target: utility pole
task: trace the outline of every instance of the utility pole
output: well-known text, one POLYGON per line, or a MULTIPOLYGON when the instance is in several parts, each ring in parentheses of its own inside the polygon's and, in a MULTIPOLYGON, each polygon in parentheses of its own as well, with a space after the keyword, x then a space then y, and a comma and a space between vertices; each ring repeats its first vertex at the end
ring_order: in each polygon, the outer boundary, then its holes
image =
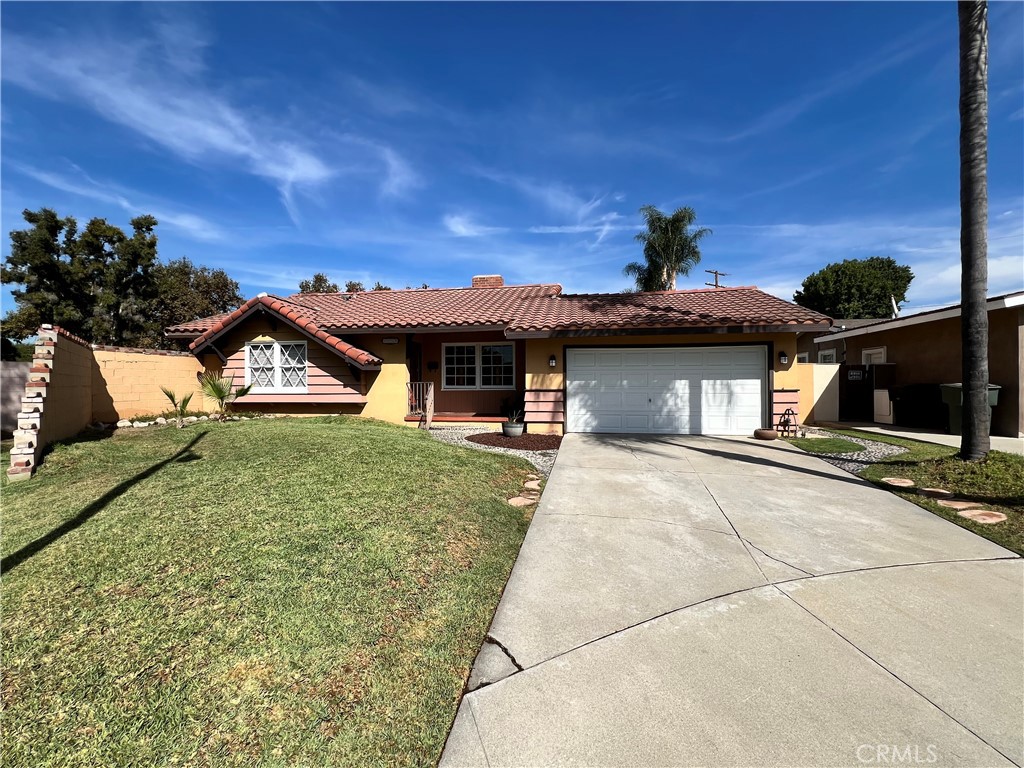
POLYGON ((707 273, 714 275, 714 283, 706 282, 705 285, 716 288, 724 288, 728 286, 719 285, 719 277, 724 276, 728 276, 730 273, 723 273, 716 270, 709 269, 707 270, 703 270, 707 273))

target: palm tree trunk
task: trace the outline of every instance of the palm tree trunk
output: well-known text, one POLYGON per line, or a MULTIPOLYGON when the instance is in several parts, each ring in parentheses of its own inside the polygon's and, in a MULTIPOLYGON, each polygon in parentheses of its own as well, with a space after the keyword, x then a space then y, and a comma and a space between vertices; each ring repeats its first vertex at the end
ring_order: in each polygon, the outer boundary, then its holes
POLYGON ((961 209, 961 322, 963 407, 961 459, 974 461, 984 458, 990 450, 990 411, 988 405, 988 387, 987 240, 988 203, 987 194, 987 71, 988 65, 987 2, 961 0, 958 4, 960 71, 960 187, 961 209))

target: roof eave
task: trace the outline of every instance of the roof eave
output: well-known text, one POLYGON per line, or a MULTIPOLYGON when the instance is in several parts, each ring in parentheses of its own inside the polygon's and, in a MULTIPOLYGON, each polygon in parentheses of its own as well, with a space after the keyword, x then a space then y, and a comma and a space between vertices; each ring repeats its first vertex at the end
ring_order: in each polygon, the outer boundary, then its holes
POLYGON ((688 335, 711 334, 788 333, 801 333, 826 330, 830 327, 830 323, 779 323, 775 324, 736 324, 685 326, 565 326, 548 329, 510 329, 506 331, 506 337, 512 339, 549 338, 563 338, 597 336, 640 335, 688 335))

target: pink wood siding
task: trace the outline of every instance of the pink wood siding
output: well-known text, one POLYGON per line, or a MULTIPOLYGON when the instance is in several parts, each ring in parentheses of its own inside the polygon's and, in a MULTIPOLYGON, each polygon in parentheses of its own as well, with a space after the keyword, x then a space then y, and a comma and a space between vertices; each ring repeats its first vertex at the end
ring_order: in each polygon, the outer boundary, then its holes
POLYGON ((493 414, 507 416, 505 401, 517 398, 525 384, 525 345, 522 340, 509 342, 501 332, 469 332, 465 333, 417 334, 413 339, 422 346, 422 380, 433 382, 435 386, 435 411, 484 415, 493 414), (515 364, 515 388, 504 390, 447 390, 442 387, 443 365, 442 344, 477 343, 481 342, 510 343, 514 344, 515 364), (431 361, 437 363, 437 369, 431 372, 428 365, 431 361))
POLYGON ((525 395, 525 422, 530 423, 561 423, 565 422, 564 399, 564 390, 526 390, 525 395))
POLYGON ((278 320, 275 328, 268 318, 256 316, 245 321, 214 344, 228 360, 224 368, 225 375, 232 375, 237 386, 243 385, 245 380, 245 343, 264 337, 277 341, 305 341, 307 345, 307 394, 265 394, 253 393, 239 400, 237 405, 276 403, 365 403, 366 399, 360 388, 360 383, 344 360, 314 340, 278 320))
POLYGON ((772 425, 777 426, 786 409, 792 409, 796 415, 795 423, 800 423, 799 402, 799 398, 800 390, 773 390, 772 395, 772 425))

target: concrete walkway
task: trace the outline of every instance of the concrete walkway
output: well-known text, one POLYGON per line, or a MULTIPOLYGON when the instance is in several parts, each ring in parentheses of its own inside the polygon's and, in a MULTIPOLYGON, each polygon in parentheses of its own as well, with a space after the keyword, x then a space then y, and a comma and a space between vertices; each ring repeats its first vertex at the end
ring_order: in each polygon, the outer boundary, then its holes
POLYGON ((906 764, 996 766, 1024 763, 1024 560, 990 542, 783 443, 765 443, 739 438, 568 435, 565 441, 481 652, 440 763, 444 766, 817 766, 906 764))
MULTIPOLYGON (((959 448, 961 444, 961 436, 934 432, 922 429, 863 422, 836 423, 838 428, 855 428, 862 431, 944 445, 959 448)), ((1024 455, 1024 438, 1017 438, 1001 436, 990 436, 991 449, 1020 455, 1024 455)))

